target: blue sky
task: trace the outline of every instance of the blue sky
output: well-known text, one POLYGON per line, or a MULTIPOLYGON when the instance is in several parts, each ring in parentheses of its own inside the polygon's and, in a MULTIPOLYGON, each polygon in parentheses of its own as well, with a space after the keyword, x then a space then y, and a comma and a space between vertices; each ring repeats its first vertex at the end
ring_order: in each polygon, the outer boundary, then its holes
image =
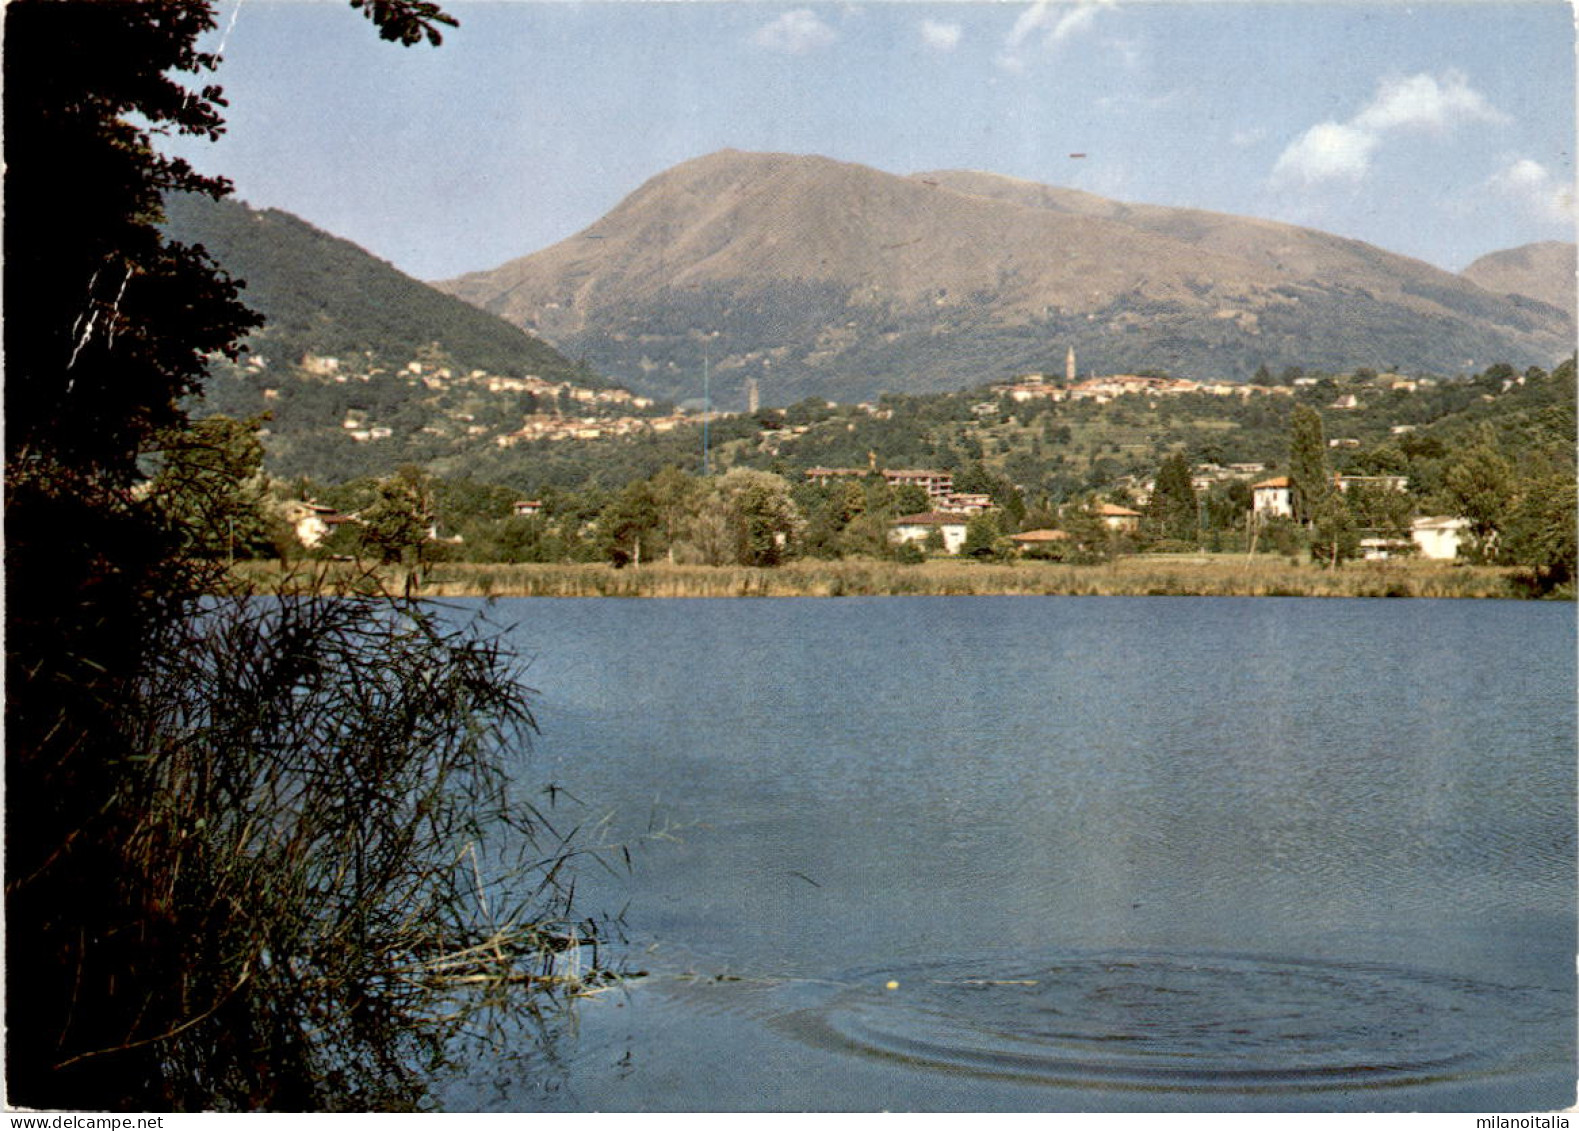
POLYGON ((913 3, 907 0, 801 5, 739 0, 452 0, 444 6, 462 21, 438 50, 384 43, 343 0, 216 0, 230 130, 221 143, 180 143, 202 170, 227 174, 250 204, 285 208, 426 280, 492 267, 572 235, 664 168, 721 148, 820 154, 896 173, 971 167, 1132 201, 1188 206, 1308 224, 1458 270, 1485 252, 1543 239, 1574 239, 1574 19, 1566 2, 1256 3, 1250 0, 913 3))

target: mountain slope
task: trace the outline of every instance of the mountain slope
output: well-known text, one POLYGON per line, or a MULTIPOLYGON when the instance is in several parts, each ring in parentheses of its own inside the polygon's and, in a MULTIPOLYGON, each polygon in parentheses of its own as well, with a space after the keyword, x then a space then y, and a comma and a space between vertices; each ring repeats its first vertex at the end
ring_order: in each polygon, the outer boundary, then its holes
POLYGON ((266 326, 248 341, 251 352, 279 366, 293 365, 309 354, 337 357, 363 356, 384 364, 402 364, 435 345, 458 366, 514 375, 532 373, 554 381, 575 378, 588 385, 586 375, 554 349, 514 326, 406 275, 352 243, 321 231, 289 213, 273 209, 255 210, 242 203, 183 194, 166 201, 166 234, 182 243, 203 245, 220 266, 247 284, 241 298, 268 319, 266 326))
POLYGON ((1488 292, 1467 280, 1363 243, 1286 225, 1188 210, 1126 205, 1079 193, 971 172, 899 177, 823 158, 725 151, 679 165, 647 182, 595 225, 560 244, 494 269, 436 285, 586 357, 621 382, 664 397, 700 393, 704 357, 726 406, 749 376, 760 380, 764 401, 781 404, 809 395, 855 400, 883 390, 915 392, 963 387, 1024 370, 1062 371, 1065 349, 1075 347, 1082 370, 1117 371, 1151 367, 1193 377, 1248 376, 1259 364, 1461 370, 1496 360, 1549 365, 1571 346, 1572 319, 1542 303, 1488 292))
POLYGON ((1576 303, 1576 268, 1579 264, 1579 250, 1574 243, 1547 241, 1489 254, 1478 259, 1462 272, 1463 277, 1494 293, 1524 295, 1569 312, 1574 311, 1576 303))

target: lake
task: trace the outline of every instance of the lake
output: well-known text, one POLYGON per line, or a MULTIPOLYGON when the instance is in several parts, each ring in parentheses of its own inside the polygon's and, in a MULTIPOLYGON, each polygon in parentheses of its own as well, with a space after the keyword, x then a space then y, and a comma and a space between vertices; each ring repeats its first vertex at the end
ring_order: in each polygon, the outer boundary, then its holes
POLYGON ((1575 1102, 1575 618, 1573 605, 1510 602, 1257 599, 989 597, 761 600, 505 600, 486 607, 528 659, 542 733, 528 762, 531 783, 553 781, 582 803, 564 818, 609 821, 605 839, 632 847, 630 875, 583 867, 578 897, 586 911, 625 911, 625 961, 649 975, 586 1001, 549 1050, 522 1038, 475 1060, 441 1097, 452 1110, 1494 1111, 1562 1108, 1575 1102))

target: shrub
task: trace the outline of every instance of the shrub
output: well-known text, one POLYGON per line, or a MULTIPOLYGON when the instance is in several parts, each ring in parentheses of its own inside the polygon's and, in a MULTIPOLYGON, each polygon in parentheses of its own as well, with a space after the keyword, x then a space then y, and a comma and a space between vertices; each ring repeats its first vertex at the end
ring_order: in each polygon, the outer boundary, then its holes
POLYGON ((588 977, 566 977, 567 958, 599 940, 599 925, 573 917, 567 862, 578 852, 511 784, 534 722, 515 661, 485 624, 457 624, 441 609, 381 592, 327 596, 311 584, 298 596, 211 598, 155 624, 148 662, 119 704, 119 787, 31 881, 93 901, 30 909, 39 943, 68 956, 69 981, 43 988, 28 1033, 49 1059, 36 1078, 10 1077, 13 1100, 57 1106, 74 1077, 91 1083, 97 1107, 336 1110, 418 1106, 429 1074, 463 1029, 499 1020, 499 1009, 539 1011, 588 977))

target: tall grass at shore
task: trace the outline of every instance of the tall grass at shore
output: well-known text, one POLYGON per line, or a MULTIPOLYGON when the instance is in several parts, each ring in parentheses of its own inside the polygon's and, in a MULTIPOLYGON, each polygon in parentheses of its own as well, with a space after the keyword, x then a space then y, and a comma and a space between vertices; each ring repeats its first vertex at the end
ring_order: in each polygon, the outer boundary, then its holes
MULTIPOLYGON (((1272 556, 1183 555, 1134 557, 1091 566, 1025 561, 999 564, 937 559, 912 566, 873 560, 801 561, 770 569, 659 564, 617 570, 604 564, 440 564, 418 574, 391 568, 383 582, 392 589, 427 597, 658 597, 681 598, 769 597, 1048 595, 1097 596, 1209 596, 1511 598, 1525 596, 1516 571, 1422 560, 1352 563, 1336 571, 1272 556)), ((280 591, 283 576, 264 563, 239 563, 238 574, 257 592, 280 591)))

